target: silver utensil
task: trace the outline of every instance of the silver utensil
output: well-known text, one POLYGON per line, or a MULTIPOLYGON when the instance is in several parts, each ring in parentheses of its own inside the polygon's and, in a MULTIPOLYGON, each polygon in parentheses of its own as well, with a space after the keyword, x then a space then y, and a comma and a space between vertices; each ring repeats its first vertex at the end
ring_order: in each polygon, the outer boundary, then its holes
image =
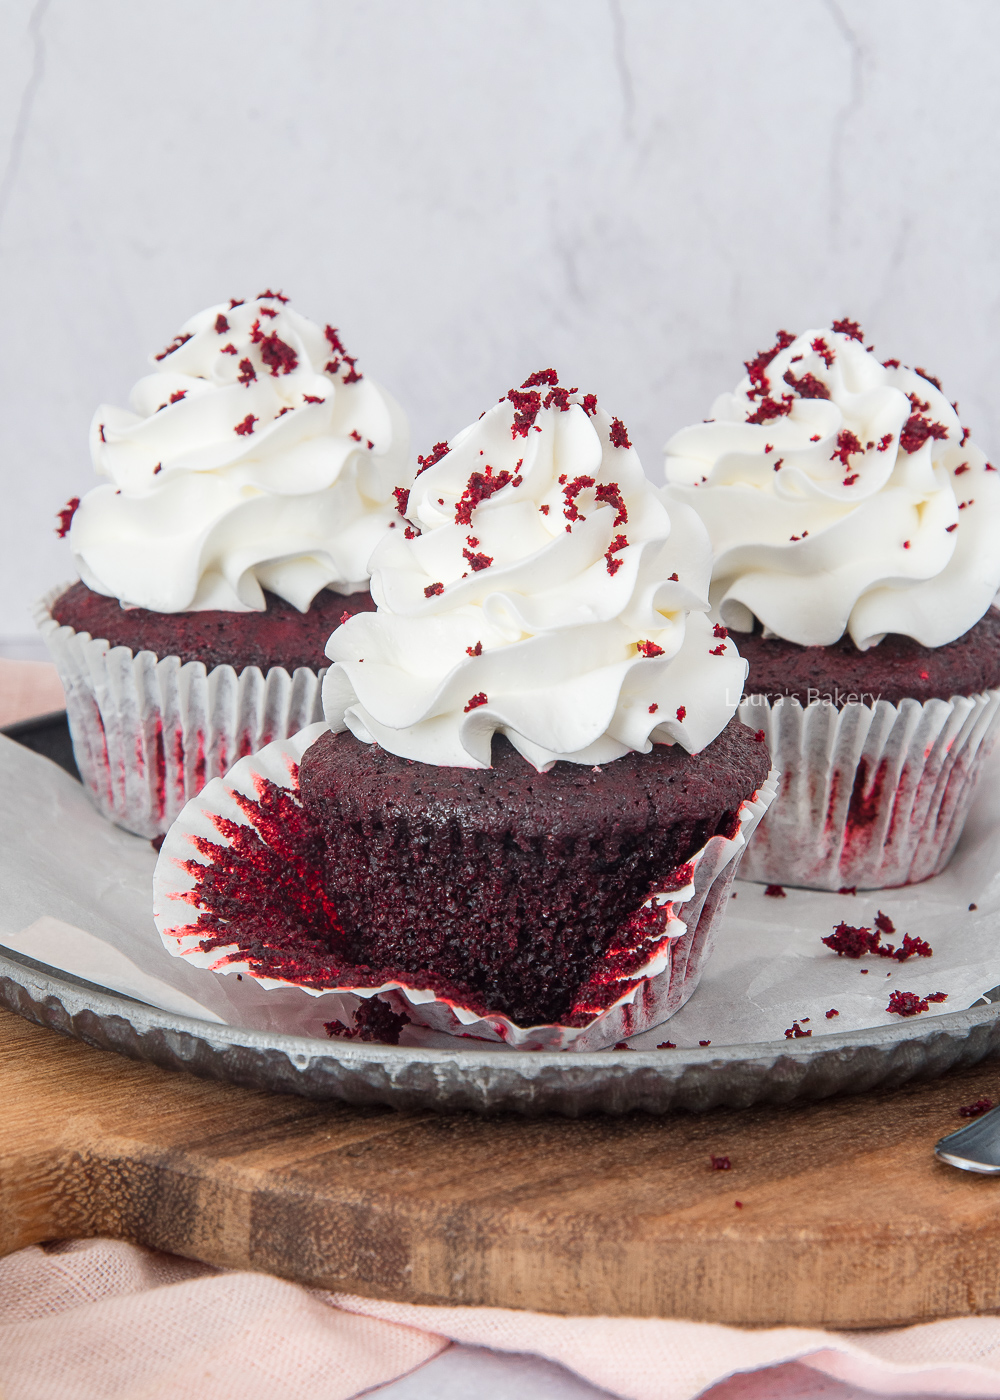
POLYGON ((935 1146, 935 1154, 939 1160, 962 1170, 988 1174, 1000 1174, 1000 1106, 987 1112, 956 1131, 942 1138, 935 1146))

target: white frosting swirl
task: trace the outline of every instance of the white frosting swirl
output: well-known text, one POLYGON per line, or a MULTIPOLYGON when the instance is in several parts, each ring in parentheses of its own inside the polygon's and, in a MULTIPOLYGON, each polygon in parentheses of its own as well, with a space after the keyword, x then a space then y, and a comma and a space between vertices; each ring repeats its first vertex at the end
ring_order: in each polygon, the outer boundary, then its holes
POLYGON ((90 588, 125 604, 168 613, 192 610, 263 610, 265 587, 305 612, 321 587, 348 594, 367 587, 369 557, 395 515, 391 488, 407 478, 408 428, 404 415, 388 394, 356 369, 333 328, 322 330, 270 291, 251 301, 212 307, 189 320, 171 346, 151 360, 155 370, 136 384, 131 395, 132 411, 102 405, 91 426, 91 449, 96 472, 112 480, 85 495, 71 523, 70 542, 82 579, 90 588))
POLYGON ((715 554, 711 600, 721 619, 734 630, 751 630, 755 616, 769 633, 802 645, 830 645, 847 632, 861 650, 877 644, 887 633, 906 634, 925 646, 941 646, 964 634, 984 615, 1000 586, 1000 476, 968 438, 955 408, 925 373, 880 360, 864 346, 855 322, 838 322, 834 331, 811 330, 795 339, 781 332, 777 348, 758 355, 734 393, 719 397, 707 422, 677 432, 665 447, 669 499, 693 505, 707 526, 715 554))
POLYGON ((329 724, 405 757, 439 765, 489 768, 493 733, 502 732, 529 762, 543 772, 559 759, 592 765, 675 740, 694 753, 715 739, 736 711, 747 669, 732 643, 707 618, 711 555, 707 537, 695 513, 683 505, 668 507, 646 478, 622 424, 598 408, 594 396, 558 388, 554 371, 541 371, 456 437, 423 459, 410 494, 398 493, 408 524, 383 541, 372 560, 372 592, 379 610, 350 619, 330 638, 323 707, 329 724))

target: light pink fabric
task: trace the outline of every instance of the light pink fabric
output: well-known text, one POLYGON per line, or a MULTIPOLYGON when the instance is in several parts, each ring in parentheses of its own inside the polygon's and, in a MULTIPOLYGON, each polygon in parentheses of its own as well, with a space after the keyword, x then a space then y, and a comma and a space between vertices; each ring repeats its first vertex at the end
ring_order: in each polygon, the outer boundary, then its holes
POLYGON ((0 1261, 0 1397, 9 1400, 254 1400, 347 1400, 410 1371, 440 1353, 449 1339, 502 1351, 531 1353, 557 1362, 625 1400, 691 1400, 728 1376, 713 1400, 759 1400, 789 1393, 800 1364, 880 1395, 1000 1397, 1000 1318, 969 1318, 892 1331, 844 1334, 789 1328, 756 1331, 678 1321, 566 1317, 499 1309, 418 1307, 317 1292, 261 1274, 225 1272, 114 1241, 96 1240, 25 1249, 0 1261))
POLYGON ((55 666, 48 662, 23 661, 0 658, 0 727, 31 717, 65 708, 64 694, 55 666))

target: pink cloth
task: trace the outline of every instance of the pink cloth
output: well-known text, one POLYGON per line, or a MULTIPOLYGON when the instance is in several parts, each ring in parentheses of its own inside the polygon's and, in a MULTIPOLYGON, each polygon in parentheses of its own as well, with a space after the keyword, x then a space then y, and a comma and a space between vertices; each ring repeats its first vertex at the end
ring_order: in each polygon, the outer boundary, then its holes
POLYGON ((46 662, 12 660, 0 657, 0 727, 31 717, 65 708, 64 694, 55 666, 46 662))
POLYGON ((228 1272, 106 1239, 29 1247, 0 1261, 0 1396, 8 1400, 251 1400, 346 1400, 412 1371, 455 1341, 548 1358, 626 1400, 692 1400, 722 1380, 713 1400, 776 1400, 802 1371, 790 1361, 880 1395, 1000 1397, 1000 1318, 960 1319, 892 1331, 841 1334, 794 1328, 752 1330, 664 1320, 564 1317, 500 1309, 418 1307, 309 1290, 266 1275, 228 1272))

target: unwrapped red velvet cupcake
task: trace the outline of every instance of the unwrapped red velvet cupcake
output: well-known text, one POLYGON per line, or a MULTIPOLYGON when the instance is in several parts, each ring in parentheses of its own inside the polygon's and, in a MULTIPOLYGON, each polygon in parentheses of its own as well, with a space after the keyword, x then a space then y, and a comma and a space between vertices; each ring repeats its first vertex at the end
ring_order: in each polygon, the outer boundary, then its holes
POLYGON ((362 374, 330 325, 324 330, 293 310, 281 294, 268 292, 252 300, 212 307, 189 320, 132 391, 130 411, 102 405, 91 424, 91 450, 96 472, 109 480, 60 512, 81 582, 53 590, 38 605, 37 620, 62 676, 78 768, 98 806, 113 821, 143 836, 164 832, 186 801, 240 757, 319 718, 325 642, 344 616, 374 607, 368 589, 368 558, 384 533, 399 526, 392 489, 407 480, 408 432, 405 416, 387 393, 362 374))
POLYGON ((734 719, 746 668, 724 629, 708 620, 709 545, 697 515, 685 505, 667 506, 646 479, 623 424, 546 370, 531 376, 470 427, 422 458, 412 489, 398 491, 400 530, 384 537, 371 561, 376 612, 355 615, 330 638, 323 710, 329 726, 300 755, 274 746, 192 801, 166 839, 157 870, 156 917, 168 948, 212 967, 355 999, 338 1021, 341 1034, 362 1033, 378 997, 406 1022, 531 1047, 600 1048, 663 1020, 687 1000, 698 982, 743 844, 773 793, 764 738, 734 719))
POLYGON ((735 633, 750 667, 741 717, 764 730, 782 776, 780 792, 740 873, 762 881, 827 889, 897 886, 922 880, 945 867, 961 832, 982 766, 996 739, 1000 709, 1000 616, 990 607, 1000 585, 1000 476, 971 438, 932 374, 877 357, 854 321, 840 321, 830 331, 780 332, 776 344, 749 362, 737 390, 716 400, 710 421, 681 430, 666 445, 667 501, 695 508, 707 527, 714 553, 711 597, 716 616, 735 633))

